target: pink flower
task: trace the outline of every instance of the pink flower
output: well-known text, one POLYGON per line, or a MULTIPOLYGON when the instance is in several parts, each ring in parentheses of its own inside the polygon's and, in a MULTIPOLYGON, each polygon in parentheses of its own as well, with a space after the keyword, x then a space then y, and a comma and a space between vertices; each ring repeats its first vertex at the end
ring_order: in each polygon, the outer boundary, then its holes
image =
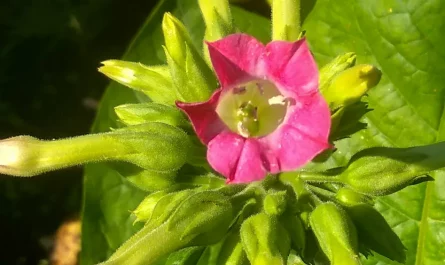
POLYGON ((222 39, 208 44, 210 57, 221 86, 207 102, 187 103, 177 102, 177 106, 187 114, 193 125, 195 131, 203 144, 207 145, 207 159, 212 167, 227 178, 227 183, 244 183, 259 180, 265 177, 268 172, 273 173, 294 170, 306 164, 322 151, 330 147, 328 140, 330 125, 330 111, 318 88, 319 77, 317 67, 304 39, 292 43, 283 41, 273 41, 265 46, 251 36, 243 34, 234 34, 222 39))

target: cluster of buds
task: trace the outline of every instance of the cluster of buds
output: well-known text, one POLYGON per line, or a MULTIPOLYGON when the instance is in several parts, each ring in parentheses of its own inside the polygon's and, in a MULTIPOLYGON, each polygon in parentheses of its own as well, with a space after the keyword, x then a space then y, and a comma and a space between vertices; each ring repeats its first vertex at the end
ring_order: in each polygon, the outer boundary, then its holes
POLYGON ((0 173, 18 176, 32 176, 48 171, 91 162, 121 161, 138 166, 127 179, 132 183, 149 194, 132 213, 136 222, 144 222, 144 227, 117 250, 104 264, 155 264, 166 256, 171 264, 208 264, 216 259, 219 264, 315 264, 352 265, 361 264, 360 253, 367 257, 372 251, 399 262, 405 262, 404 246, 380 213, 372 207, 374 197, 394 193, 409 185, 429 180, 428 173, 445 166, 445 159, 439 153, 445 149, 444 144, 407 148, 370 148, 355 154, 346 166, 319 172, 304 167, 310 162, 323 155, 331 155, 335 140, 348 136, 346 129, 361 127, 358 121, 347 119, 347 113, 359 106, 367 107, 362 101, 363 96, 380 81, 381 73, 375 66, 364 64, 355 65, 356 57, 352 52, 339 56, 319 70, 305 40, 300 33, 299 0, 273 1, 273 41, 265 45, 249 35, 236 33, 227 0, 199 0, 206 27, 206 48, 203 54, 196 48, 184 25, 170 13, 165 14, 162 25, 165 41, 166 66, 147 66, 140 63, 115 60, 106 60, 98 70, 117 82, 146 94, 153 102, 116 106, 115 111, 123 126, 110 132, 45 142, 25 135, 0 141, 0 173))

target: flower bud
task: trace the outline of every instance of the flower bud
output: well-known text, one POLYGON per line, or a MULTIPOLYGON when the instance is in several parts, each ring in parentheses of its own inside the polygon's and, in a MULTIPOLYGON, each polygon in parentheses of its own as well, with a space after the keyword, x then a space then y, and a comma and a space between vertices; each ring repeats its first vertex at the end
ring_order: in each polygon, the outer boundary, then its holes
POLYGON ((117 115, 121 121, 127 125, 136 125, 148 122, 159 122, 182 128, 191 128, 190 122, 186 119, 181 111, 175 107, 170 106, 152 102, 148 103, 120 105, 114 108, 117 115))
POLYGON ((240 231, 242 244, 249 260, 252 265, 281 265, 286 264, 290 249, 290 240, 287 232, 281 224, 280 224, 275 216, 270 216, 263 212, 248 218, 242 225, 240 231))
POLYGON ((198 2, 203 16, 206 27, 205 39, 209 41, 214 41, 222 38, 234 32, 234 27, 229 4, 227 0, 199 0, 198 2))
POLYGON ((338 190, 336 195, 336 199, 343 205, 348 206, 352 206, 357 204, 366 203, 371 203, 371 199, 370 197, 363 194, 358 193, 348 188, 344 187, 338 190))
POLYGON ((299 39, 301 29, 300 26, 300 0, 278 0, 272 2, 272 36, 273 40, 295 41, 299 39))
POLYGON ((123 85, 142 92, 148 96, 152 101, 166 104, 173 105, 177 97, 171 79, 169 70, 167 66, 147 66, 140 63, 130 62, 118 60, 109 60, 102 62, 103 65, 97 70, 113 80, 123 85))
POLYGON ((379 83, 381 76, 380 70, 371 65, 363 65, 361 64, 347 69, 338 74, 331 82, 328 88, 324 89, 322 93, 329 105, 331 111, 334 111, 341 107, 347 106, 359 101, 364 94, 371 88, 375 86, 379 83))
POLYGON ((354 155, 346 168, 339 176, 341 182, 357 192, 373 196, 378 196, 387 195, 398 191, 411 184, 433 179, 426 175, 430 172, 445 166, 445 158, 443 155, 445 148, 445 142, 441 142, 436 144, 407 148, 391 148, 379 147, 366 149, 354 155))
POLYGON ((368 248, 390 259, 404 264, 406 259, 405 248, 402 242, 379 212, 370 205, 361 203, 347 208, 347 212, 355 225, 357 229, 358 236, 360 243, 365 245, 368 248))
POLYGON ((164 48, 172 79, 178 93, 180 101, 191 102, 195 102, 204 101, 208 99, 213 91, 216 87, 216 80, 211 70, 204 60, 199 54, 195 48, 185 27, 180 21, 169 13, 165 13, 162 25, 166 45, 164 48))
POLYGON ((129 127, 106 133, 81 136, 59 140, 49 141, 39 140, 29 136, 19 136, 0 141, 0 173, 18 176, 33 176, 41 173, 58 169, 91 162, 106 161, 126 161, 146 169, 161 172, 169 172, 177 170, 186 162, 188 150, 190 145, 188 137, 183 131, 172 126, 160 123, 147 123, 141 125, 129 127))
POLYGON ((323 93, 324 90, 328 89, 332 81, 338 74, 351 67, 355 65, 356 59, 356 53, 350 52, 338 56, 328 63, 321 68, 319 74, 319 83, 320 91, 323 93))
POLYGON ((310 216, 310 225, 319 243, 320 247, 331 262, 332 265, 356 265, 361 264, 358 253, 358 246, 356 228, 344 210, 332 203, 327 203, 317 206, 310 216))

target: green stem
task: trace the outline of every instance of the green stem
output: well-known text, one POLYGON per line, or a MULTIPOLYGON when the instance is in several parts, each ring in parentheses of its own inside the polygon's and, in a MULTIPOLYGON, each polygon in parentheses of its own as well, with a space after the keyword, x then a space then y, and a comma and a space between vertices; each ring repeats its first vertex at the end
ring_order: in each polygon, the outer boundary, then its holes
POLYGON ((303 181, 311 183, 340 183, 342 182, 339 176, 337 175, 327 175, 322 173, 316 172, 308 172, 302 171, 299 176, 303 181))
POLYGON ((274 0, 272 4, 272 36, 273 40, 278 40, 293 41, 297 40, 300 34, 301 29, 300 12, 300 0, 274 0))
POLYGON ((147 226, 143 228, 134 236, 127 241, 106 261, 98 265, 119 265, 123 264, 132 265, 147 265, 154 264, 161 258, 167 254, 179 249, 187 244, 189 242, 182 242, 179 238, 177 232, 167 230, 168 224, 166 223, 151 231, 150 232, 151 227, 147 226))

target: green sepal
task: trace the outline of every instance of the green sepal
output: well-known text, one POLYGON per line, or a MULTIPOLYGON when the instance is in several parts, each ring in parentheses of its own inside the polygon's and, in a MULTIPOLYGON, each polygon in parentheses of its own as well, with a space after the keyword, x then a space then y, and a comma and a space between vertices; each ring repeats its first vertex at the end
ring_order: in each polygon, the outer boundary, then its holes
POLYGON ((179 250, 169 255, 167 260, 164 265, 196 265, 200 258, 205 248, 200 246, 196 247, 190 247, 179 250))
POLYGON ((232 206, 229 199, 217 191, 201 191, 185 199, 169 219, 168 224, 168 231, 177 231, 180 240, 190 242, 190 245, 210 245, 218 242, 225 236, 234 217, 233 214, 232 206))
POLYGON ((192 44, 190 37, 183 24, 171 15, 167 13, 164 17, 163 24, 163 28, 166 45, 164 49, 174 86, 175 86, 179 100, 186 102, 200 102, 208 100, 213 91, 217 88, 216 79, 212 71, 192 44))
POLYGON ((121 151, 122 155, 117 155, 115 160, 121 160, 129 162, 148 170, 163 172, 169 172, 177 170, 185 164, 191 144, 188 135, 182 130, 167 124, 155 122, 151 122, 123 128, 114 131, 107 134, 112 141, 121 145, 121 151))
POLYGON ((395 232, 391 228, 382 215, 370 205, 362 203, 363 204, 358 204, 345 208, 356 227, 360 243, 369 249, 374 251, 390 259, 404 264, 406 259, 405 247, 395 232))
POLYGON ((286 203, 288 198, 287 197, 287 192, 285 191, 276 191, 272 192, 269 192, 264 199, 263 204, 264 212, 268 214, 269 215, 276 216, 280 216, 286 209, 287 204, 286 203))
POLYGON ((127 125, 136 125, 149 122, 159 122, 171 125, 177 127, 185 129, 191 129, 190 123, 179 109, 175 107, 153 102, 148 103, 128 104, 120 105, 114 108, 115 112, 120 120, 127 125))
POLYGON ((248 265, 250 264, 241 243, 240 238, 239 227, 235 229, 231 229, 225 237, 221 241, 216 244, 207 247, 200 260, 196 265, 206 265, 210 264, 219 265, 248 265))
POLYGON ((252 265, 281 265, 286 264, 287 258, 288 257, 291 245, 290 239, 286 230, 278 221, 277 216, 271 216, 263 212, 262 212, 248 218, 242 225, 240 231, 242 244, 249 260, 252 265))
POLYGON ((206 25, 205 40, 212 41, 220 39, 234 32, 234 28, 233 21, 229 4, 227 0, 199 0, 198 2, 206 25))
POLYGON ((291 241, 291 245, 292 249, 296 251, 299 255, 303 251, 306 245, 306 233, 304 225, 298 214, 288 210, 279 217, 279 221, 287 231, 291 241))
POLYGON ((140 91, 147 95, 152 101, 165 104, 173 105, 177 97, 171 78, 168 66, 147 66, 141 63, 132 62, 117 60, 109 60, 102 62, 103 65, 97 70, 113 80, 119 83, 135 90, 140 91))
POLYGON ((135 222, 144 222, 150 219, 153 211, 158 202, 166 195, 169 193, 166 191, 159 191, 150 194, 144 198, 144 199, 137 207, 132 213, 132 214, 136 216, 136 218, 135 222))
POLYGON ((332 81, 338 74, 351 67, 355 65, 356 59, 356 53, 350 52, 338 56, 328 63, 322 67, 319 71, 319 88, 322 93, 329 88, 332 81))
POLYGON ((317 206, 311 214, 310 219, 310 224, 320 246, 324 253, 330 261, 332 265, 356 265, 361 264, 358 253, 358 240, 355 226, 346 212, 341 208, 333 203, 325 203, 317 206))
POLYGON ((186 190, 181 190, 174 192, 169 193, 161 198, 156 204, 156 205, 153 209, 149 220, 147 221, 146 226, 150 227, 153 229, 161 225, 169 219, 170 217, 184 200, 193 195, 197 191, 190 189, 184 189, 186 190))

